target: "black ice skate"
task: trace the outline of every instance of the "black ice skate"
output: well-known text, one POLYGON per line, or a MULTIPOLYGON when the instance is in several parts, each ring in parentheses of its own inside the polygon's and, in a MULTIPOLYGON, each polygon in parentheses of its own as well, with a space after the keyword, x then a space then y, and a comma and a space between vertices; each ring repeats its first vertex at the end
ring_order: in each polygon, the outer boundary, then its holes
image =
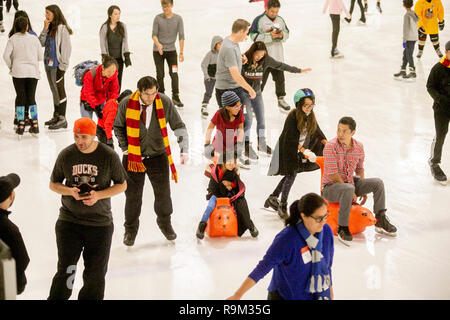
POLYGON ((204 234, 207 224, 206 222, 201 221, 198 226, 196 233, 196 237, 201 240, 204 238, 204 234))
POLYGON ((48 129, 51 130, 67 129, 68 124, 67 123, 66 118, 64 116, 60 116, 59 115, 58 120, 56 123, 49 125, 48 129))
POLYGON ((25 122, 22 120, 18 122, 18 125, 16 131, 17 136, 18 134, 18 138, 20 141, 24 133, 25 127, 25 122))
POLYGON ((406 75, 406 69, 401 69, 400 72, 399 72, 395 74, 394 75, 394 79, 398 80, 402 80, 406 75))
POLYGON ((266 200, 264 204, 264 208, 266 208, 266 209, 270 207, 271 208, 275 211, 279 211, 278 210, 280 204, 279 201, 277 197, 273 195, 270 195, 266 200))
POLYGON ((31 125, 30 126, 29 131, 33 136, 37 136, 35 135, 39 134, 39 128, 38 121, 39 120, 35 119, 31 121, 31 125))
POLYGON ((403 77, 404 80, 409 82, 413 82, 416 78, 416 75, 415 68, 410 67, 409 70, 410 71, 409 74, 406 75, 406 73, 403 77))
POLYGON ((201 113, 202 117, 206 118, 209 114, 207 110, 207 106, 209 105, 205 104, 202 104, 201 109, 201 113))
POLYGON ((244 152, 245 157, 246 157, 251 160, 254 161, 258 160, 258 156, 252 147, 251 143, 249 141, 245 141, 245 145, 244 152))
POLYGON ((431 163, 430 166, 431 172, 435 180, 439 183, 445 186, 446 184, 447 186, 447 178, 445 174, 437 163, 431 163))
POLYGON ((397 235, 397 228, 389 222, 388 218, 387 217, 384 213, 380 214, 376 214, 376 219, 377 221, 375 225, 375 231, 378 233, 388 235, 394 237, 398 236, 397 235))
POLYGON ((54 124, 58 122, 58 113, 56 112, 54 112, 53 117, 49 120, 44 123, 45 126, 49 126, 54 124))
POLYGON ((338 226, 337 234, 338 236, 339 241, 343 243, 344 245, 349 246, 350 246, 350 242, 354 239, 353 238, 348 228, 348 226, 338 226))
POLYGON ((172 100, 175 105, 175 106, 180 108, 184 106, 184 105, 181 101, 178 94, 174 94, 172 97, 172 100))
POLYGON ((266 143, 266 139, 264 138, 258 138, 258 142, 257 149, 258 151, 263 153, 269 156, 272 154, 272 150, 266 143))
POLYGON ((280 202, 277 212, 281 219, 285 220, 288 216, 287 209, 287 203, 285 202, 280 202))
POLYGON ((330 58, 335 59, 344 58, 344 55, 336 49, 335 48, 330 57, 330 58))

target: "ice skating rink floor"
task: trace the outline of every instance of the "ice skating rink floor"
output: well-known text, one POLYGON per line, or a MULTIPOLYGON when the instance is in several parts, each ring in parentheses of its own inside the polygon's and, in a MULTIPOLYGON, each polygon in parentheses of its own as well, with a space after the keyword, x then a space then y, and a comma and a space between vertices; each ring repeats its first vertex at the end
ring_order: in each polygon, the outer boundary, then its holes
MULTIPOLYGON (((349 249, 336 240, 333 270, 335 299, 450 299, 450 186, 441 186, 433 181, 427 162, 434 133, 432 100, 426 90, 426 81, 430 70, 438 59, 428 39, 422 61, 416 61, 418 80, 412 83, 396 82, 391 75, 399 70, 402 54, 402 19, 404 12, 400 1, 382 1, 383 15, 375 11, 375 0, 370 0, 366 27, 357 26, 358 8, 350 26, 342 24, 338 47, 346 58, 333 61, 328 58, 331 45, 331 22, 328 14, 322 15, 323 0, 283 0, 280 12, 290 30, 290 38, 284 45, 287 64, 314 69, 308 74, 286 74, 287 101, 291 104, 296 89, 310 87, 317 96, 315 112, 320 125, 329 140, 336 135, 337 122, 343 116, 353 116, 357 123, 356 139, 364 143, 366 155, 365 176, 383 178, 387 192, 388 215, 399 231, 396 239, 375 234, 373 227, 356 236, 349 249)), ((247 0, 212 1, 208 0, 176 0, 174 12, 183 16, 186 36, 185 62, 179 64, 181 99, 186 105, 180 113, 188 128, 190 137, 190 162, 186 165, 179 165, 179 148, 171 132, 170 140, 179 176, 179 184, 171 183, 174 212, 171 220, 178 237, 175 244, 169 244, 156 226, 151 185, 146 181, 140 229, 134 248, 128 249, 123 245, 124 195, 115 196, 112 201, 115 228, 106 283, 105 299, 225 299, 234 292, 260 260, 283 224, 276 214, 262 210, 264 201, 281 178, 266 176, 270 158, 263 156, 249 171, 241 170, 252 218, 261 234, 256 240, 247 233, 240 239, 206 239, 198 243, 195 236, 197 225, 207 203, 205 199, 207 180, 203 175, 205 163, 202 157, 205 130, 209 120, 201 120, 200 106, 204 91, 200 62, 210 47, 210 40, 215 35, 228 36, 233 21, 239 17, 252 21, 264 9, 261 2, 249 4, 247 0)), ((38 139, 27 135, 19 143, 12 130, 13 110, 15 92, 6 65, 0 62, 0 119, 2 123, 0 134, 0 175, 17 172, 23 180, 18 188, 11 218, 20 228, 31 259, 27 272, 28 284, 20 299, 47 299, 52 278, 56 270, 57 254, 54 228, 60 205, 60 196, 48 190, 49 179, 57 154, 74 140, 71 132, 47 133, 42 123, 52 116, 53 104, 43 65, 37 91, 41 133, 38 139)), ((68 117, 70 129, 79 115, 79 88, 74 85, 72 67, 81 61, 100 58, 98 31, 104 21, 110 1, 63 1, 57 1, 73 28, 71 66, 65 77, 68 100, 68 117)), ((133 66, 124 70, 123 88, 135 89, 139 77, 156 74, 152 56, 151 32, 153 19, 161 10, 158 0, 116 0, 122 11, 121 20, 127 24, 133 66)), ((273 81, 269 79, 264 96, 268 142, 274 148, 286 116, 277 107, 273 81)), ((299 174, 289 196, 289 203, 308 192, 319 192, 320 171, 299 174)), ((24 0, 19 5, 29 13, 34 30, 39 34, 43 26, 44 8, 51 2, 24 0)), ((271 274, 269 274, 245 295, 244 299, 266 299, 271 274)), ((442 169, 450 176, 450 146, 448 140, 444 147, 442 169)), ((82 260, 80 260, 73 298, 77 296, 81 283, 82 260)), ((450 38, 450 25, 441 34, 441 48, 450 38)), ((5 24, 8 33, 14 15, 5 13, 5 24)), ((3 51, 7 41, 7 33, 0 35, 0 47, 3 51)), ((218 106, 213 98, 209 107, 210 119, 218 106)), ((248 40, 240 45, 243 53, 252 43, 248 40)), ((252 130, 252 141, 256 146, 256 129, 252 130)), ((366 205, 372 210, 373 203, 370 196, 366 205)), ((166 72, 166 86, 170 87, 170 79, 166 72)), ((446 2, 447 17, 450 8, 446 2)))

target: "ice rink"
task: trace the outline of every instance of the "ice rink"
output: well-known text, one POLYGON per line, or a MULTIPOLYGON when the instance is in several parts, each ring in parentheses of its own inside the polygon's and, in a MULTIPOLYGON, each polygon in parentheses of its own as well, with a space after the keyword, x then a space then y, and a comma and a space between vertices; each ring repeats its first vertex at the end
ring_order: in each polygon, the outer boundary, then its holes
MULTIPOLYGON (((366 155, 365 176, 383 178, 387 193, 387 214, 398 229, 398 238, 377 235, 371 226, 355 237, 351 247, 346 247, 335 238, 333 280, 335 299, 450 299, 450 185, 442 186, 433 181, 427 162, 434 133, 432 100, 425 87, 429 72, 438 59, 428 38, 422 59, 416 62, 418 80, 410 83, 394 80, 392 75, 399 71, 402 55, 402 1, 382 0, 382 15, 376 11, 375 0, 370 0, 366 26, 356 26, 360 9, 356 7, 351 25, 341 25, 338 49, 345 55, 344 59, 330 60, 331 36, 331 21, 328 14, 322 14, 323 0, 282 0, 280 12, 290 30, 290 37, 284 46, 286 63, 302 68, 311 67, 313 72, 305 74, 286 74, 286 99, 292 106, 295 90, 310 87, 316 95, 316 118, 328 139, 335 137, 338 120, 344 116, 353 116, 357 123, 355 138, 364 144, 366 155)), ((254 240, 247 231, 242 238, 207 238, 199 244, 194 234, 207 203, 205 197, 208 180, 203 174, 205 163, 202 157, 205 130, 217 107, 215 99, 211 99, 209 120, 200 118, 200 106, 204 91, 200 62, 209 49, 213 35, 228 36, 234 19, 243 18, 251 22, 263 9, 263 2, 250 3, 246 0, 175 0, 174 12, 183 16, 185 29, 185 61, 179 64, 180 96, 186 107, 179 111, 188 129, 190 140, 190 162, 184 166, 179 163, 179 147, 170 129, 171 146, 179 177, 179 184, 171 183, 173 207, 172 224, 178 236, 174 244, 168 243, 156 225, 151 184, 146 181, 140 227, 135 246, 128 250, 123 244, 125 194, 112 198, 115 228, 106 282, 105 299, 224 299, 231 296, 257 264, 283 225, 277 214, 262 210, 264 201, 282 178, 266 176, 270 158, 262 155, 249 171, 240 170, 252 218, 261 235, 254 240)), ((38 139, 28 134, 19 142, 12 128, 15 91, 3 59, 0 63, 0 119, 2 123, 0 134, 0 176, 14 171, 22 178, 10 218, 20 227, 31 261, 26 272, 28 281, 25 291, 18 299, 46 299, 56 270, 57 253, 54 229, 61 203, 60 196, 49 190, 49 178, 58 153, 73 141, 71 130, 49 133, 42 124, 52 116, 53 101, 42 63, 36 98, 38 106, 41 132, 38 139)), ((127 24, 132 65, 124 70, 122 89, 136 89, 137 80, 146 75, 156 76, 152 53, 151 29, 154 16, 162 11, 158 0, 76 1, 57 1, 73 30, 70 66, 65 78, 68 101, 67 115, 70 130, 79 116, 79 87, 75 86, 72 66, 87 59, 100 59, 99 28, 106 19, 108 5, 115 4, 121 8, 121 21, 127 24)), ((263 93, 265 108, 268 143, 274 148, 286 117, 278 108, 271 77, 263 93)), ((289 198, 289 204, 308 192, 319 192, 320 171, 298 174, 289 198)), ((42 29, 47 1, 21 0, 20 9, 27 11, 37 35, 42 29)), ((271 272, 245 295, 243 299, 266 299, 271 272)), ((0 36, 0 46, 2 55, 14 14, 14 10, 4 16, 6 32, 0 36)), ((447 138, 443 154, 442 169, 450 176, 450 145, 447 138)), ((72 299, 77 297, 81 284, 82 258, 80 261, 72 299)), ((442 51, 446 41, 450 40, 450 24, 440 34, 442 51)), ((449 1, 443 1, 448 24, 450 9, 449 1)), ((253 144, 256 150, 256 124, 254 120, 252 132, 253 144)), ((170 78, 166 72, 166 93, 170 93, 170 78)), ((243 53, 251 43, 250 39, 240 45, 243 53)), ((373 201, 370 195, 366 206, 372 210, 373 201)))

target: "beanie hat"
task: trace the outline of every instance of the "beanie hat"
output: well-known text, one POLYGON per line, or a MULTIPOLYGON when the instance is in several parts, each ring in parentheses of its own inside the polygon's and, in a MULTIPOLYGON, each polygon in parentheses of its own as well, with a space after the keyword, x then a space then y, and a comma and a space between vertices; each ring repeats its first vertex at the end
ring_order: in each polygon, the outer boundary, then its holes
POLYGON ((93 120, 89 118, 84 117, 75 121, 74 126, 73 132, 77 134, 96 135, 96 129, 97 125, 96 124, 93 120))
POLYGON ((4 202, 11 194, 13 190, 14 189, 18 186, 20 182, 20 177, 16 174, 12 173, 5 176, 0 177, 0 203, 4 202))
POLYGON ((448 41, 445 45, 445 50, 448 51, 450 50, 450 41, 448 41))
POLYGON ((234 106, 240 99, 236 93, 232 91, 227 91, 223 93, 221 98, 222 106, 223 107, 230 106, 234 106))
POLYGON ((299 100, 305 97, 313 97, 314 99, 314 94, 311 89, 305 88, 304 89, 300 89, 295 93, 294 98, 294 104, 296 105, 299 100))

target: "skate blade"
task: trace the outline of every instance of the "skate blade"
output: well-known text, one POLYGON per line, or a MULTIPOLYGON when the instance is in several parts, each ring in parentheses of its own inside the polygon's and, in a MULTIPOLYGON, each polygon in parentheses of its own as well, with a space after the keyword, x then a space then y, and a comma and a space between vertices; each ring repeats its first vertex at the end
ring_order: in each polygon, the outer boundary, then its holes
POLYGON ((375 227, 375 231, 379 234, 382 235, 386 235, 392 237, 397 237, 397 233, 396 232, 394 233, 390 233, 381 228, 377 227, 375 227))
POLYGON ((51 129, 50 129, 47 127, 45 127, 45 131, 49 133, 53 132, 54 133, 63 132, 67 132, 71 130, 68 128, 51 129))
POLYGON ((330 56, 330 59, 337 60, 335 59, 340 59, 344 58, 344 55, 340 55, 342 56, 330 56))
POLYGON ((338 235, 338 237, 337 235, 339 241, 343 244, 348 247, 350 247, 350 241, 347 241, 343 239, 338 235))
POLYGON ((434 181, 440 185, 445 186, 447 186, 448 181, 440 181, 436 180, 434 181))
POLYGON ((250 170, 250 166, 245 165, 241 164, 237 165, 239 166, 239 168, 246 170, 250 170))
POLYGON ((263 207, 260 209, 273 213, 277 213, 277 210, 272 209, 274 208, 269 207, 267 208, 263 207))
POLYGON ((285 113, 289 113, 291 109, 287 110, 286 110, 279 106, 280 107, 278 107, 281 112, 285 113))

